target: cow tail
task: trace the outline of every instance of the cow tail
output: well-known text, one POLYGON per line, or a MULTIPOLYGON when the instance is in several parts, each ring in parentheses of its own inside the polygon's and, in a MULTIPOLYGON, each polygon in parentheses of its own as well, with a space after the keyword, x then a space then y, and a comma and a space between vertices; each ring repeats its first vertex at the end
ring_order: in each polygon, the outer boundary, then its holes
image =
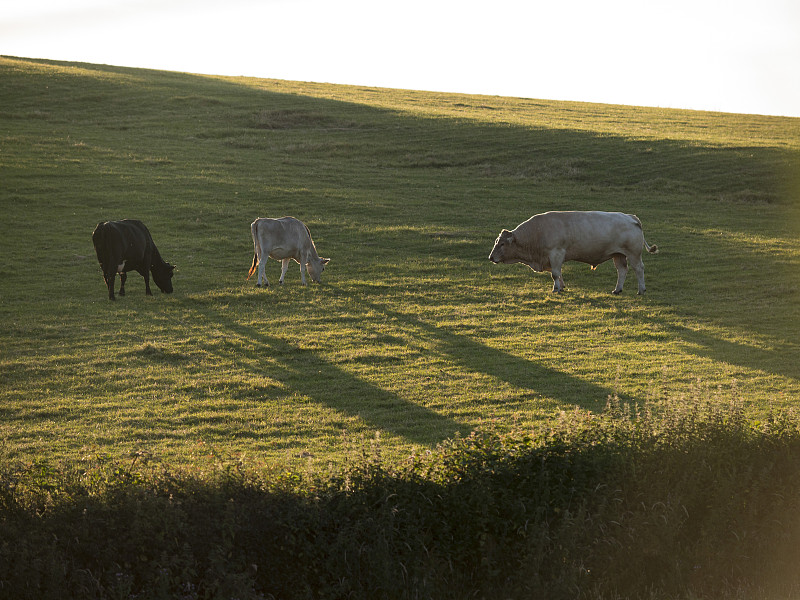
POLYGON ((659 250, 657 245, 654 245, 650 246, 643 237, 644 246, 649 253, 657 253, 659 250))
POLYGON ((254 244, 254 257, 248 275, 247 280, 249 280, 256 271, 258 263, 258 248, 259 244, 258 235, 258 219, 255 219, 251 225, 251 232, 254 244))
MULTIPOLYGON (((643 236, 642 238, 645 249, 650 253, 658 253, 658 246, 654 245, 650 246, 646 241, 643 236)), ((634 219, 636 225, 643 231, 643 227, 639 218, 635 215, 628 215, 634 219)))

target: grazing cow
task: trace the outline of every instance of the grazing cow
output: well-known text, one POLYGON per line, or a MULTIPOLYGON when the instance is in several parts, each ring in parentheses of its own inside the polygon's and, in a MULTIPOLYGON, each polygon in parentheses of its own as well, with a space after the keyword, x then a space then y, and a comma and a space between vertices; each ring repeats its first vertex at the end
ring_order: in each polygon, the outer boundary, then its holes
POLYGON ((587 263, 593 268, 612 258, 618 273, 617 284, 613 294, 621 293, 629 265, 633 267, 638 279, 638 294, 645 294, 644 267, 642 260, 642 247, 651 253, 658 252, 657 245, 649 246, 644 238, 641 222, 636 216, 618 212, 582 211, 555 211, 535 215, 519 225, 513 231, 503 230, 498 237, 489 258, 493 263, 512 263, 521 262, 537 272, 550 271, 554 282, 553 292, 562 292, 565 287, 561 272, 562 264, 569 260, 587 263))
POLYGON ((101 222, 96 227, 92 235, 92 239, 108 290, 110 300, 115 300, 114 289, 115 274, 120 273, 121 286, 118 295, 125 296, 125 284, 128 271, 135 270, 144 277, 147 295, 151 296, 150 277, 151 272, 154 281, 162 292, 171 294, 173 290, 172 279, 175 266, 167 263, 161 257, 148 229, 140 220, 127 220, 101 222))
POLYGON ((262 286, 262 278, 266 286, 270 286, 265 274, 265 264, 268 256, 283 263, 279 283, 282 285, 291 259, 299 263, 302 284, 306 286, 305 270, 307 270, 313 281, 319 284, 321 274, 330 259, 320 258, 307 226, 294 217, 283 217, 278 219, 268 218, 258 218, 250 225, 254 244, 254 257, 248 276, 248 281, 258 268, 257 286, 262 286))

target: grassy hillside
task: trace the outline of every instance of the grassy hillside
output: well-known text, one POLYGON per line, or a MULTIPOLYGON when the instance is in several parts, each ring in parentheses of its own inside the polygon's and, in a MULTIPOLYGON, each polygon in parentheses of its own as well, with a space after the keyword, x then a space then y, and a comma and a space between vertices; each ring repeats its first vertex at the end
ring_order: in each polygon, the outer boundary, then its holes
MULTIPOLYGON (((635 403, 657 398, 739 398, 754 415, 795 404, 800 390, 800 239, 800 119, 721 114, 204 76, 0 57, 0 434, 6 455, 28 460, 72 460, 143 453, 187 463, 216 452, 272 462, 340 462, 358 439, 380 437, 382 452, 399 456, 431 447, 486 420, 529 425, 573 409, 600 411, 611 394, 635 403), (576 263, 565 267, 566 293, 553 296, 549 276, 486 260, 496 235, 536 213, 556 209, 620 210, 637 214, 660 254, 645 257, 648 295, 637 298, 632 273, 622 297, 611 296, 616 274, 610 262, 593 271, 576 263), (178 265, 174 295, 146 298, 141 277, 129 276, 127 297, 109 303, 90 239, 97 221, 128 217, 145 221, 166 260, 178 265), (284 286, 261 290, 245 278, 253 255, 249 224, 255 217, 290 214, 308 223, 320 254, 332 259, 321 284, 302 287, 294 264, 284 286)), ((276 285, 280 263, 271 261, 266 276, 276 285)))

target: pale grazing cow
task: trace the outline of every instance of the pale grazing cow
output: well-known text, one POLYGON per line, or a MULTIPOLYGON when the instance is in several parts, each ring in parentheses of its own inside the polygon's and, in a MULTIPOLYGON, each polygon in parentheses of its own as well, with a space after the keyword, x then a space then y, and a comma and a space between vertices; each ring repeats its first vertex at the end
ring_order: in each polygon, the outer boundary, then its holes
POLYGON ((646 244, 641 223, 637 216, 618 212, 582 211, 554 211, 535 215, 511 231, 504 229, 498 237, 489 258, 494 263, 524 263, 537 272, 550 271, 554 282, 553 292, 562 292, 565 288, 561 271, 563 263, 570 260, 587 263, 594 269, 603 262, 613 259, 618 275, 614 294, 621 293, 629 265, 633 267, 638 279, 638 294, 645 294, 644 268, 642 257, 643 246, 649 253, 657 253, 658 247, 646 244))
POLYGON ((294 260, 300 264, 300 269, 302 284, 306 285, 305 271, 306 269, 314 282, 320 283, 320 276, 330 259, 319 257, 307 226, 299 220, 293 217, 275 218, 257 218, 250 226, 254 244, 254 257, 248 276, 248 281, 258 268, 257 286, 261 287, 263 279, 265 285, 269 286, 265 273, 265 265, 267 257, 283 262, 279 283, 283 284, 290 260, 294 260))

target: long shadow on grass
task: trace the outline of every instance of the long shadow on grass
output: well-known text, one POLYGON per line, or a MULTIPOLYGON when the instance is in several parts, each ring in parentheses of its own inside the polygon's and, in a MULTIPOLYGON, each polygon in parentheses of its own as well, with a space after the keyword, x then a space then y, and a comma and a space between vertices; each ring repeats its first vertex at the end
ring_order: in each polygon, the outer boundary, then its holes
MULTIPOLYGON (((656 331, 665 331, 685 344, 687 352, 712 360, 800 381, 800 361, 795 360, 798 353, 798 315, 796 296, 792 293, 800 284, 787 243, 761 247, 751 243, 731 243, 724 234, 695 233, 692 227, 686 225, 673 231, 665 231, 660 253, 650 258, 649 263, 662 272, 649 278, 648 302, 659 303, 667 313, 668 317, 657 317, 643 311, 639 317, 645 325, 651 324, 656 331), (694 329, 683 324, 698 320, 708 325, 721 327, 733 335, 742 330, 770 340, 771 350, 745 342, 730 341, 701 329, 694 329), (692 267, 692 278, 686 278, 685 271, 674 270, 668 263, 676 261, 679 252, 686 256, 725 257, 724 261, 712 261, 692 267)), ((730 224, 725 223, 722 228, 728 231, 730 224)))
POLYGON ((669 322, 645 317, 644 320, 653 323, 660 329, 666 329, 675 333, 687 346, 687 352, 716 362, 739 366, 743 368, 763 371, 777 376, 800 380, 800 363, 796 359, 796 344, 792 344, 789 340, 778 340, 779 349, 769 350, 751 345, 730 341, 713 336, 701 331, 697 331, 676 323, 677 318, 669 322), (795 360, 788 358, 794 356, 795 360))
POLYGON ((298 347, 277 336, 265 334, 215 313, 214 318, 218 324, 242 338, 253 342, 258 349, 247 356, 248 362, 264 364, 264 356, 278 363, 264 368, 265 374, 301 394, 341 412, 359 417, 371 427, 388 431, 415 443, 426 445, 434 445, 458 432, 466 432, 472 429, 471 425, 462 424, 429 409, 407 401, 396 394, 369 383, 346 371, 314 351, 298 347))
POLYGON ((449 356, 453 361, 474 372, 483 373, 517 387, 526 389, 566 405, 575 405, 587 408, 596 407, 597 401, 604 401, 616 391, 591 383, 562 372, 483 344, 467 336, 451 331, 447 327, 425 321, 409 314, 390 309, 383 305, 363 301, 366 306, 387 316, 398 320, 410 328, 421 330, 435 340, 439 350, 449 356))

